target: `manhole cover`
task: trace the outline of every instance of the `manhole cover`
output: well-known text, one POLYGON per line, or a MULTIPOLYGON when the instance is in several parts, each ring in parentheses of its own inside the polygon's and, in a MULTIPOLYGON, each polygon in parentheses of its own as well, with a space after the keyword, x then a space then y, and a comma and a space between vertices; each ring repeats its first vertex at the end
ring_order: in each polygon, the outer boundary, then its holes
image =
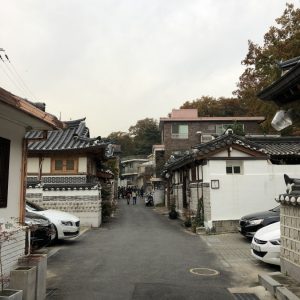
POLYGON ((219 272, 217 270, 206 268, 194 268, 190 269, 190 272, 195 275, 204 276, 214 276, 219 275, 219 272))

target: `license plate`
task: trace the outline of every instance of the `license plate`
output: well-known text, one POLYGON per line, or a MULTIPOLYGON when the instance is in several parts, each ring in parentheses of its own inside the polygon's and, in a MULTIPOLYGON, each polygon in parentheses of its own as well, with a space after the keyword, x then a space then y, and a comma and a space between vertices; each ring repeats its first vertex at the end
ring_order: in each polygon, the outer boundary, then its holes
POLYGON ((261 250, 260 246, 254 245, 256 244, 251 244, 251 248, 259 252, 261 252, 261 250))

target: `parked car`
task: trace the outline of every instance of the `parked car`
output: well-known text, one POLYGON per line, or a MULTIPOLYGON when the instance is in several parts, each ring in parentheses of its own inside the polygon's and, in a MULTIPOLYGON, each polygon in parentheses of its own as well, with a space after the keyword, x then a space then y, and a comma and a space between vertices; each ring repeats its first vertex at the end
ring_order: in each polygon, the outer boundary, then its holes
POLYGON ((258 230, 263 227, 268 225, 279 221, 280 219, 280 206, 278 206, 270 210, 259 212, 251 214, 244 216, 239 220, 239 224, 238 229, 239 230, 241 234, 248 238, 252 238, 257 230, 258 230))
MULTIPOLYGON (((50 220, 45 217, 38 214, 32 212, 26 211, 25 220, 25 225, 29 226, 30 232, 30 240, 31 246, 33 249, 37 249, 45 246, 49 244, 55 237, 55 231, 54 226, 50 221, 50 220)), ((26 242, 28 242, 28 240, 26 237, 26 242)), ((28 244, 27 247, 28 249, 28 244)))
POLYGON ((251 252, 254 257, 260 260, 270 264, 280 265, 280 222, 276 222, 258 230, 255 234, 252 241, 251 246, 251 252))
POLYGON ((55 240, 62 239, 67 239, 75 237, 79 235, 80 227, 80 222, 79 218, 69 213, 64 212, 56 210, 51 210, 45 209, 29 201, 26 201, 26 211, 35 213, 43 216, 47 218, 54 224, 55 234, 55 240))

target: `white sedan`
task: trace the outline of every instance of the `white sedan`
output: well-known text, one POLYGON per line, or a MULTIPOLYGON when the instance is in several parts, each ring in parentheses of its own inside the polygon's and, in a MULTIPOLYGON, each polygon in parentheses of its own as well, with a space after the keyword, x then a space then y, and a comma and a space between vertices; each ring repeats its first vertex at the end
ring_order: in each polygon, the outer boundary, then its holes
POLYGON ((271 224, 262 228, 256 232, 252 240, 251 247, 251 252, 254 257, 260 260, 270 264, 280 265, 280 221, 275 223, 271 224))
POLYGON ((26 201, 26 212, 33 212, 37 214, 41 215, 49 219, 54 225, 56 233, 55 239, 67 239, 75 237, 79 235, 80 227, 80 222, 79 218, 71 214, 62 211, 54 210, 43 209, 43 208, 29 201, 26 201))

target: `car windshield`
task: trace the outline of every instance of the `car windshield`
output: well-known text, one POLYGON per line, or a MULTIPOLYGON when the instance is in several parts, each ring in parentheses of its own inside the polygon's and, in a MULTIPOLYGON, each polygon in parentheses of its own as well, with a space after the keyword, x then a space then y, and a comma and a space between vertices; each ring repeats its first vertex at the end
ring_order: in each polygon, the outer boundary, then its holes
POLYGON ((280 206, 278 206, 274 208, 269 211, 278 212, 280 211, 280 206))
POLYGON ((29 210, 34 211, 43 211, 45 210, 41 207, 35 204, 28 201, 26 201, 26 208, 27 206, 29 210))

